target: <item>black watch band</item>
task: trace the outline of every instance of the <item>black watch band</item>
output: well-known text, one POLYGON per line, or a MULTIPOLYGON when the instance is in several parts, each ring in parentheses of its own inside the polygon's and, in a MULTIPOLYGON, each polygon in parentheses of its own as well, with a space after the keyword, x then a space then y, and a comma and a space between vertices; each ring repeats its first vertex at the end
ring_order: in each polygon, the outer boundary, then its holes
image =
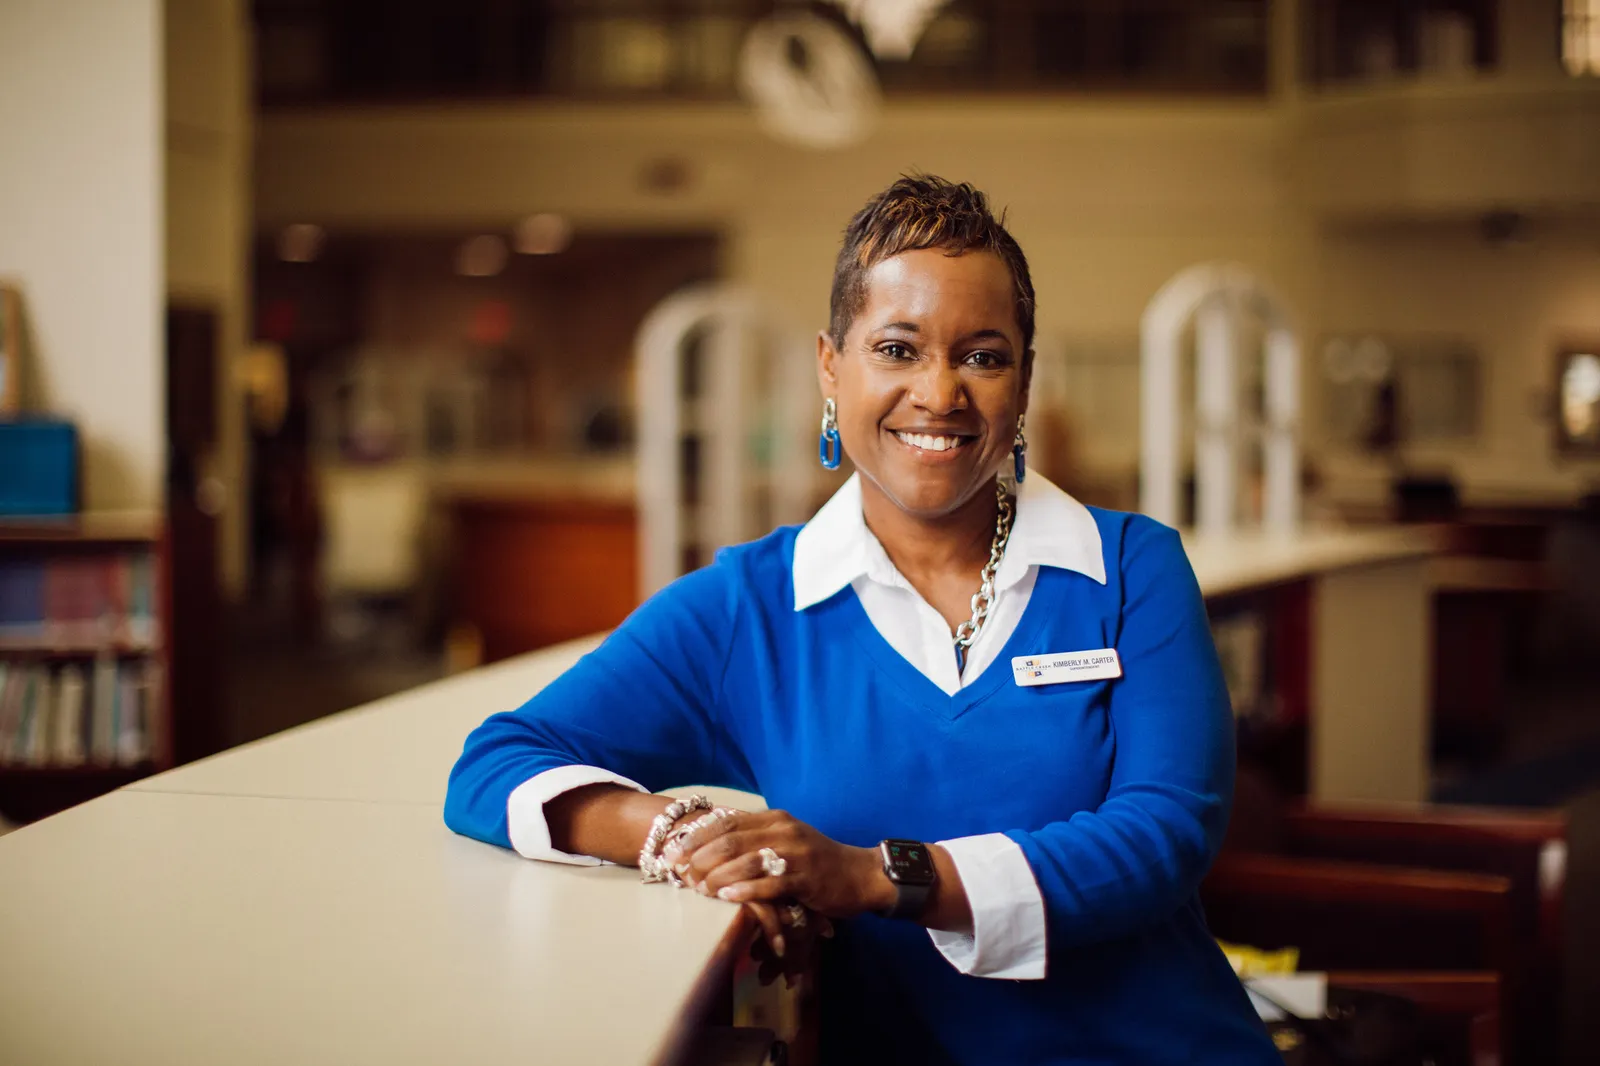
POLYGON ((904 884, 896 882, 896 902, 883 916, 893 919, 913 920, 920 917, 933 888, 932 884, 916 885, 904 884))
POLYGON ((937 882, 937 874, 927 845, 919 841, 890 839, 882 841, 879 846, 884 872, 897 891, 895 904, 883 913, 885 917, 896 919, 916 919, 920 917, 937 882))

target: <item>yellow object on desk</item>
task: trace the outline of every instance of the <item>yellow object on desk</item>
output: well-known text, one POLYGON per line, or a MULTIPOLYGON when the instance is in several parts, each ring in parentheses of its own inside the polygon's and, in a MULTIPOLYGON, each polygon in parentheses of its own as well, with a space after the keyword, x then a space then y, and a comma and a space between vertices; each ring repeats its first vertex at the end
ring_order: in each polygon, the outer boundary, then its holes
POLYGON ((1293 974, 1298 970, 1298 948, 1291 947, 1270 951, 1243 945, 1238 945, 1218 940, 1218 944, 1236 974, 1242 979, 1272 975, 1293 974))

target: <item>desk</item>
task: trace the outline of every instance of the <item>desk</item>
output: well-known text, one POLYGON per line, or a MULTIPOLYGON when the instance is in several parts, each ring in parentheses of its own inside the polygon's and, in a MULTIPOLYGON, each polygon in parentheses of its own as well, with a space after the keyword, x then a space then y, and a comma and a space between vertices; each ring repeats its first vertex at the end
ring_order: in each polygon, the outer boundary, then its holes
POLYGON ((1267 605, 1268 622, 1288 651, 1280 668, 1291 717, 1304 717, 1308 727, 1305 756, 1308 793, 1318 802, 1384 801, 1415 802, 1425 799, 1429 791, 1432 618, 1429 562, 1442 546, 1437 531, 1419 527, 1382 527, 1363 529, 1310 529, 1289 537, 1243 531, 1223 539, 1185 537, 1185 546, 1208 603, 1245 600, 1267 605))
POLYGON ((530 862, 448 833, 434 805, 167 794, 125 789, 0 839, 0 1062, 158 1066, 495 1063, 642 1064, 665 1061, 726 976, 720 966, 744 945, 741 911, 693 893, 640 884, 631 868, 585 869, 530 862))
MULTIPOLYGON (((0 839, 0 1062, 181 1065, 227 1063, 281 1066, 330 1062, 392 1066, 459 1061, 637 1064, 671 1063, 727 980, 751 932, 738 908, 664 886, 639 886, 636 871, 532 863, 447 832, 440 816, 448 773, 468 732, 490 713, 516 707, 599 641, 589 638, 404 693, 166 773, 0 839)), ((755 798, 720 790, 720 799, 749 807, 755 798)))

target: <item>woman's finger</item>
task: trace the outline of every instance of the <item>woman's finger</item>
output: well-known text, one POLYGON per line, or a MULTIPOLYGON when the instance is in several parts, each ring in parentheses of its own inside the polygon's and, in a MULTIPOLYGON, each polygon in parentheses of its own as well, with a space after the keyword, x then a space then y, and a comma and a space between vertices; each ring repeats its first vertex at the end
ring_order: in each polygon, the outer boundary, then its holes
POLYGON ((767 876, 764 866, 764 860, 759 851, 749 851, 719 865, 697 877, 695 886, 702 894, 713 895, 726 886, 767 876))
POLYGON ((781 921, 777 908, 772 903, 762 902, 751 902, 743 906, 755 917, 767 942, 771 948, 774 955, 780 958, 784 955, 786 944, 781 921))
POLYGON ((746 856, 758 856, 761 849, 768 845, 770 835, 765 829, 733 829, 701 844, 685 857, 683 875, 694 884, 704 881, 718 867, 746 856))
POLYGON ((662 856, 666 861, 675 865, 680 864, 698 848, 704 844, 739 826, 748 816, 745 812, 738 812, 721 817, 711 818, 703 816, 687 824, 695 827, 681 838, 669 833, 669 841, 662 851, 662 856))
POLYGON ((724 886, 714 894, 719 898, 731 902, 745 903, 753 901, 771 901, 789 897, 797 897, 797 883, 790 875, 776 876, 769 875, 752 880, 744 880, 724 886))
POLYGON ((783 962, 776 958, 768 958, 759 964, 758 971, 758 981, 763 986, 772 985, 783 973, 783 962))

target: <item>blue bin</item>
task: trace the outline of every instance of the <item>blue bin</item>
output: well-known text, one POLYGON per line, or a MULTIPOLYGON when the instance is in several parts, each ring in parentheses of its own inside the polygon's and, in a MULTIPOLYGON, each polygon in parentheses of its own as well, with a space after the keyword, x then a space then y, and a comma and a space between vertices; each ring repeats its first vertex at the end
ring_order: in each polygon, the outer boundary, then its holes
POLYGON ((73 423, 43 418, 27 418, 15 420, 0 420, 0 516, 68 516, 78 512, 78 433, 73 423))

